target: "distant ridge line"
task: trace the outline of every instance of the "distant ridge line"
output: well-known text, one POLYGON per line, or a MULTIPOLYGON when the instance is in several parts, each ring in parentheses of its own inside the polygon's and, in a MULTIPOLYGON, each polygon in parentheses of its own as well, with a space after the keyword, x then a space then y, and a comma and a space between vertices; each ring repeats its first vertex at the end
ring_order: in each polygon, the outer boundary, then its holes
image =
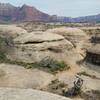
POLYGON ((88 16, 74 18, 68 17, 63 17, 55 15, 50 15, 43 12, 32 6, 31 6, 24 4, 24 5, 20 7, 16 7, 12 5, 9 3, 0 3, 0 21, 37 21, 52 22, 74 22, 72 23, 77 22, 100 22, 100 14, 88 16))

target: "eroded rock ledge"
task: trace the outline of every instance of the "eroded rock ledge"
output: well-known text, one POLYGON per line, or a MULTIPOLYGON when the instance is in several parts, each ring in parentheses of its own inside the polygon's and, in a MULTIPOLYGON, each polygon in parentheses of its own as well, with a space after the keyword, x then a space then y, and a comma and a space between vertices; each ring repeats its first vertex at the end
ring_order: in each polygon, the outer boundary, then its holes
POLYGON ((20 36, 14 39, 14 44, 15 44, 13 49, 9 52, 8 58, 12 60, 31 63, 38 61, 39 61, 47 56, 54 57, 52 58, 58 59, 59 59, 59 58, 63 60, 66 55, 66 52, 67 54, 69 50, 70 51, 73 47, 73 45, 67 40, 62 36, 57 34, 54 34, 46 32, 31 32, 33 33, 28 33, 20 36))

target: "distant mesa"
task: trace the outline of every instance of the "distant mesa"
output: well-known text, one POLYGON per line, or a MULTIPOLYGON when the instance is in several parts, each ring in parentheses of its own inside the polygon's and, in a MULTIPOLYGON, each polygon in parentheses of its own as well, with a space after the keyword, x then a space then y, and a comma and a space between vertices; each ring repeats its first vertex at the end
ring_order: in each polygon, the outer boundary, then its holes
POLYGON ((48 22, 100 22, 100 14, 91 16, 79 17, 75 18, 67 17, 63 17, 55 15, 50 15, 42 12, 34 7, 30 6, 29 6, 25 4, 21 7, 16 7, 8 3, 0 3, 0 21, 41 21, 45 22, 43 21, 48 22))

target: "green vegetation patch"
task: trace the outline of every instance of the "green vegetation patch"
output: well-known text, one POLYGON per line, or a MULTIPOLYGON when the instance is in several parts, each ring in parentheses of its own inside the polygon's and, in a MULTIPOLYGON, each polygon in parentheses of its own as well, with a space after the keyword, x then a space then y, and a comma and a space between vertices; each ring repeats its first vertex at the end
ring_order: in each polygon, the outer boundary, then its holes
POLYGON ((63 61, 58 61, 48 56, 46 57, 39 62, 35 64, 41 67, 47 68, 50 69, 51 72, 54 72, 66 70, 70 69, 70 66, 68 65, 63 61))
POLYGON ((6 58, 5 52, 6 54, 6 47, 5 49, 6 43, 5 38, 1 37, 0 38, 0 62, 3 62, 6 58))
POLYGON ((11 37, 2 35, 1 33, 0 36, 0 63, 5 62, 7 60, 6 55, 9 49, 11 49, 12 45, 13 47, 13 42, 11 37))
POLYGON ((4 56, 4 59, 2 59, 2 62, 5 63, 18 65, 22 66, 27 69, 37 68, 43 70, 54 74, 58 72, 59 71, 69 70, 70 68, 69 64, 68 66, 64 61, 59 61, 52 59, 54 58, 47 57, 38 62, 33 63, 29 63, 14 61, 12 61, 8 59, 4 56))
POLYGON ((12 61, 6 58, 7 50, 10 48, 8 47, 12 44, 9 42, 12 42, 8 39, 0 36, 0 63, 6 63, 19 65, 23 66, 28 69, 31 68, 40 68, 45 70, 46 69, 48 71, 55 73, 59 71, 67 70, 70 69, 70 66, 68 65, 63 61, 58 61, 48 56, 42 59, 41 61, 33 63, 28 63, 22 62, 12 61))

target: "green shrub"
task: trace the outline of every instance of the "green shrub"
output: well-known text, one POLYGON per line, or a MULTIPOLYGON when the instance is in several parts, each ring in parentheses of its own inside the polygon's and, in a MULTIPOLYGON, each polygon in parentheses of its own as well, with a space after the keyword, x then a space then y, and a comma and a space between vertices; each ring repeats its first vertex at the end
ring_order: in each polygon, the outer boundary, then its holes
POLYGON ((66 69, 70 69, 70 67, 63 61, 58 61, 52 58, 47 56, 48 57, 46 57, 43 59, 38 63, 37 64, 38 66, 43 67, 50 69, 50 71, 54 72, 58 71, 62 71, 66 69))
POLYGON ((44 69, 42 68, 48 69, 46 70, 54 73, 58 71, 62 71, 68 69, 66 70, 70 69, 70 65, 69 67, 65 62, 61 61, 57 61, 52 58, 47 56, 48 57, 46 57, 39 62, 31 63, 15 62, 9 61, 11 63, 21 65, 28 69, 33 68, 41 68, 44 69))
POLYGON ((6 54, 9 48, 11 48, 12 45, 13 47, 13 43, 12 38, 6 36, 6 37, 2 35, 0 37, 0 62, 5 62, 6 58, 6 54))
POLYGON ((6 59, 6 55, 4 53, 0 52, 0 62, 2 62, 6 59))
POLYGON ((6 51, 5 46, 6 42, 5 44, 5 39, 1 37, 0 38, 0 62, 3 62, 4 61, 6 57, 5 53, 6 51))

